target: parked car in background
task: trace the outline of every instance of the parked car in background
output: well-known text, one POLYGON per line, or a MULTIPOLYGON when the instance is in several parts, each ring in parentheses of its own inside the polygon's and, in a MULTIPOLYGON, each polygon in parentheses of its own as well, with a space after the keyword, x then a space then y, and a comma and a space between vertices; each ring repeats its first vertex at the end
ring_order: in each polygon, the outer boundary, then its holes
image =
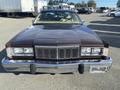
POLYGON ((92 30, 83 24, 83 23, 76 11, 77 10, 62 8, 51 8, 49 9, 43 9, 39 15, 38 15, 34 21, 32 26, 26 29, 17 35, 7 43, 6 44, 7 57, 3 57, 2 64, 6 71, 11 72, 30 72, 34 75, 36 72, 49 73, 63 73, 78 72, 82 75, 84 72, 97 73, 103 73, 108 72, 112 64, 112 59, 108 56, 109 46, 107 43, 100 39, 96 33, 92 30))
POLYGON ((105 13, 109 12, 109 8, 107 7, 99 7, 101 8, 97 8, 96 12, 101 13, 105 13))
POLYGON ((93 12, 88 8, 78 8, 80 9, 76 9, 78 10, 78 14, 91 14, 93 12))
POLYGON ((97 10, 92 7, 88 7, 91 12, 93 13, 97 12, 95 11, 97 10))
POLYGON ((103 13, 108 13, 109 11, 109 9, 105 9, 107 10, 103 10, 103 13))
POLYGON ((109 12, 108 16, 117 17, 119 17, 120 15, 120 10, 117 10, 109 12))

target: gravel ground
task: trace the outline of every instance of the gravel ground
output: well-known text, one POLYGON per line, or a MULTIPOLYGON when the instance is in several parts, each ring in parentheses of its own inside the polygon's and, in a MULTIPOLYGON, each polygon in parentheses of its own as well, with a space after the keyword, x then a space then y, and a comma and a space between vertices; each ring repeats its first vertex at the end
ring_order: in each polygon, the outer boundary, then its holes
MULTIPOLYGON (((34 75, 28 74, 21 74, 17 76, 11 73, 7 73, 3 71, 1 65, 0 68, 0 90, 120 90, 120 47, 120 34, 114 33, 115 32, 120 32, 120 23, 118 22, 120 18, 103 17, 101 14, 92 14, 90 15, 80 15, 83 20, 85 20, 88 27, 95 29, 100 37, 106 41, 110 43, 110 55, 113 59, 113 63, 111 71, 105 74, 90 74, 88 73, 81 75, 79 73, 71 74, 55 74, 57 75, 41 74, 34 75), (101 31, 105 31, 106 32, 101 32, 101 31), (107 26, 105 25, 108 24, 107 26)), ((33 18, 21 18, 17 19, 13 18, 6 18, 0 17, 0 50, 1 50, 0 54, 0 58, 1 60, 4 56, 4 52, 3 51, 5 43, 22 30, 26 27, 30 26, 33 18)))

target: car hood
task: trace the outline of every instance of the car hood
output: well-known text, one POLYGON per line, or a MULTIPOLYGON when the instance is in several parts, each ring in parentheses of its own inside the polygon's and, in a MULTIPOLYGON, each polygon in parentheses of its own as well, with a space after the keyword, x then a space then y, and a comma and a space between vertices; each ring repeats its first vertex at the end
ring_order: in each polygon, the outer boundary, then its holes
POLYGON ((45 25, 47 26, 43 25, 35 25, 37 26, 32 26, 23 31, 17 35, 11 40, 7 43, 7 46, 18 47, 23 47, 21 46, 26 47, 24 46, 28 47, 31 46, 29 47, 36 45, 61 45, 74 44, 78 44, 82 46, 103 46, 103 44, 101 40, 96 34, 97 33, 95 33, 85 26, 83 25, 45 25))

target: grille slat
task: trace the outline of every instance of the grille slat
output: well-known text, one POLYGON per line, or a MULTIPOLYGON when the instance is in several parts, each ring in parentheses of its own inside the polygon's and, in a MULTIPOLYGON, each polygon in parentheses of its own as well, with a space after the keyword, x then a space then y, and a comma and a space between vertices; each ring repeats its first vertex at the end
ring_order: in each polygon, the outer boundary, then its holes
POLYGON ((63 58, 65 57, 65 50, 63 49, 59 49, 58 51, 59 55, 58 53, 59 56, 58 57, 62 59, 63 58))
POLYGON ((44 52, 44 58, 50 58, 49 55, 49 49, 45 49, 43 50, 44 52))
POLYGON ((56 49, 50 49, 50 58, 54 58, 53 59, 57 58, 57 53, 56 49))
POLYGON ((78 45, 76 46, 67 46, 69 47, 65 46, 54 46, 56 47, 52 46, 35 46, 35 54, 37 59, 54 59, 52 60, 57 59, 57 60, 60 59, 72 59, 79 58, 79 50, 80 50, 78 45))
POLYGON ((72 49, 72 57, 75 58, 73 57, 78 57, 78 50, 79 49, 76 48, 72 49))
POLYGON ((65 57, 67 58, 71 58, 71 49, 66 49, 66 53, 65 57))

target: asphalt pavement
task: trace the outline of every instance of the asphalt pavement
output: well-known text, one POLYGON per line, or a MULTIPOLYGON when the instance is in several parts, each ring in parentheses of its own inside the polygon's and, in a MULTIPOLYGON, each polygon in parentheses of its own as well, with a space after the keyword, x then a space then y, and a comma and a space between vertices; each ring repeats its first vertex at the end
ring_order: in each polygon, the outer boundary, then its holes
MULTIPOLYGON (((110 51, 109 55, 111 56, 113 60, 113 64, 111 69, 110 72, 103 74, 88 74, 90 73, 82 74, 82 75, 78 73, 72 74, 58 74, 54 75, 46 74, 40 74, 32 75, 27 73, 18 75, 14 75, 13 73, 8 73, 3 70, 1 63, 0 66, 0 90, 120 90, 120 22, 120 18, 106 17, 104 17, 100 14, 92 14, 90 15, 80 15, 81 19, 85 20, 85 24, 89 27, 93 29, 101 38, 110 44, 110 51)), ((5 58, 6 53, 4 49, 5 49, 5 43, 8 41, 18 33, 20 32, 27 27, 31 25, 33 18, 29 17, 18 18, 14 18, 0 17, 0 59, 1 61, 4 56, 5 58)))

